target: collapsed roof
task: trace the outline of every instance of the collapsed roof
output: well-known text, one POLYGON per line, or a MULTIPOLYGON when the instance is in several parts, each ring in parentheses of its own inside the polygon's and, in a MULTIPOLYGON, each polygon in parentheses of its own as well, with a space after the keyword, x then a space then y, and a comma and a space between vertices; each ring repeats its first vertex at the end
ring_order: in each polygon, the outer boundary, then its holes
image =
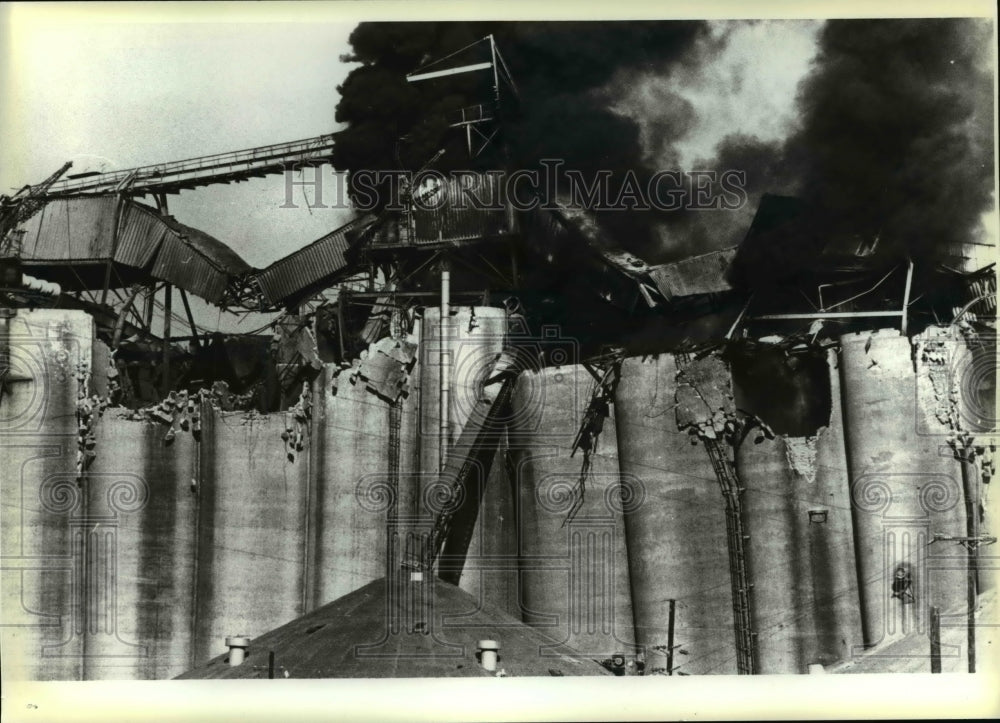
POLYGON ((20 258, 24 267, 44 267, 50 280, 58 281, 68 288, 101 288, 110 263, 115 276, 115 287, 161 279, 213 303, 221 302, 231 279, 246 273, 252 269, 242 258, 219 240, 199 230, 189 227, 142 204, 110 195, 91 197, 54 199, 47 202, 41 210, 23 224, 20 258))

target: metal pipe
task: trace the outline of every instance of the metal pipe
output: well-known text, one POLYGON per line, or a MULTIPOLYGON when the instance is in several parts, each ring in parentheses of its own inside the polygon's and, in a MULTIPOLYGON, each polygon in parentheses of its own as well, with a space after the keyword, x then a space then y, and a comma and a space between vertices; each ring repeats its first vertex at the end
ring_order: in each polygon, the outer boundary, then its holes
POLYGON ((967 509, 967 532, 969 540, 966 546, 967 550, 967 656, 968 672, 976 673, 976 644, 975 613, 978 597, 978 571, 979 515, 980 500, 979 477, 973 457, 974 451, 966 447, 962 452, 962 469, 965 486, 965 493, 967 509))
POLYGON ((906 336, 908 321, 908 310, 914 265, 911 259, 908 264, 903 301, 901 324, 901 333, 906 336))
POLYGON ((763 320, 806 320, 836 318, 855 318, 878 317, 899 317, 905 314, 900 311, 872 311, 868 312, 804 313, 774 314, 766 314, 752 317, 752 321, 763 320))
POLYGON ((491 34, 489 35, 491 58, 491 64, 493 68, 494 88, 494 100, 499 103, 500 97, 500 90, 499 79, 496 56, 497 52, 494 36, 491 34))
POLYGON ((342 290, 339 295, 337 300, 336 311, 337 317, 336 321, 337 325, 337 334, 339 354, 339 361, 343 363, 346 359, 344 322, 345 321, 344 306, 348 302, 346 293, 342 290))
MULTIPOLYGON (((392 294, 398 299, 425 298, 436 298, 440 296, 440 291, 396 291, 392 294)), ((350 297, 352 300, 357 299, 363 300, 368 299, 377 299, 385 297, 387 293, 386 291, 372 292, 362 292, 350 291, 350 297)), ((478 300, 482 298, 482 291, 473 291, 461 292, 452 292, 450 297, 457 298, 474 299, 478 300)))
POLYGON ((439 453, 439 471, 443 470, 450 445, 450 416, 451 356, 450 341, 451 337, 450 300, 450 265, 448 259, 444 258, 441 263, 440 282, 440 309, 439 332, 440 356, 440 391, 439 402, 440 424, 439 453))
POLYGON ((930 607, 930 661, 931 673, 941 673, 941 654, 940 631, 940 609, 936 606, 930 607))
POLYGON ((668 623, 667 642, 666 661, 667 675, 672 676, 673 672, 674 648, 675 614, 675 608, 676 602, 673 598, 668 601, 668 623))

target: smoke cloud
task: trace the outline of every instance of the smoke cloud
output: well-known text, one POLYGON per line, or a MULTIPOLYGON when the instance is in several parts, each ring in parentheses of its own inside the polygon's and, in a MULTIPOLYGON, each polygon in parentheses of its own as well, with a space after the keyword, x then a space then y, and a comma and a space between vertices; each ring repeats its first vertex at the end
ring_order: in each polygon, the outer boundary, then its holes
POLYGON ((993 47, 991 22, 972 19, 830 21, 822 30, 816 68, 800 88, 799 103, 802 116, 800 129, 785 144, 786 165, 798 179, 798 193, 817 207, 829 230, 878 235, 882 242, 915 259, 938 260, 946 248, 975 239, 983 212, 993 207, 993 76, 987 49, 993 47))
POLYGON ((342 85, 336 120, 350 124, 337 145, 335 162, 342 169, 420 168, 442 146, 447 150, 436 165, 443 170, 470 166, 462 139, 449 132, 448 122, 455 109, 488 99, 482 74, 471 73, 423 83, 406 83, 405 74, 456 51, 450 65, 488 60, 488 46, 474 42, 492 33, 520 90, 519 103, 504 97, 507 165, 534 169, 541 158, 561 158, 568 169, 612 171, 617 180, 632 170, 642 181, 658 169, 745 171, 748 203, 740 211, 608 212, 598 218, 625 248, 655 263, 740 243, 763 192, 801 195, 817 209, 823 226, 834 232, 878 234, 883 244, 914 258, 937 259, 944 248, 977 238, 983 213, 993 208, 993 88, 990 21, 970 19, 920 19, 811 22, 763 22, 381 23, 360 25, 351 36, 352 59, 362 63, 342 85))
MULTIPOLYGON (((637 122, 613 110, 606 86, 622 72, 666 75, 707 31, 707 24, 699 21, 665 21, 661 22, 592 22, 364 23, 349 38, 354 52, 349 59, 363 63, 343 83, 335 120, 349 124, 338 140, 334 161, 340 169, 420 168, 440 147, 447 151, 435 165, 442 170, 470 167, 463 140, 447 128, 456 109, 491 99, 491 92, 481 73, 469 73, 432 81, 408 84, 405 74, 430 61, 458 52, 444 67, 488 60, 488 45, 466 47, 492 33, 517 86, 518 98, 502 87, 507 162, 514 167, 537 168, 540 158, 556 158, 588 177, 599 170, 610 170, 618 182, 629 171, 646 174, 645 153, 637 122)), ((601 220, 633 249, 649 246, 648 221, 635 214, 606 213, 601 220)))

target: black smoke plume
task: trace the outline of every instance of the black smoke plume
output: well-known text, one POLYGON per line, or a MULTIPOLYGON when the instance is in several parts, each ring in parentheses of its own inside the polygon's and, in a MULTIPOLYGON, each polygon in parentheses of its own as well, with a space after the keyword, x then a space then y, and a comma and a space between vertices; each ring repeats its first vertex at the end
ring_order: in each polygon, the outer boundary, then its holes
MULTIPOLYGON (((742 211, 683 211, 666 214, 610 212, 598 217, 620 244, 654 263, 739 243, 763 192, 800 195, 817 209, 819 223, 833 233, 878 235, 883 247, 918 260, 939 260, 958 243, 972 241, 993 200, 993 77, 990 22, 972 19, 829 20, 821 31, 813 69, 799 86, 797 126, 784 142, 763 142, 753 136, 729 136, 718 145, 714 158, 698 163, 699 170, 745 170, 749 203, 742 211)), ((622 84, 636 75, 655 73, 667 78, 681 64, 711 62, 727 40, 711 37, 704 22, 564 23, 365 23, 351 34, 352 59, 361 62, 341 87, 336 119, 349 125, 339 138, 334 160, 340 169, 420 168, 440 147, 448 150, 435 166, 443 170, 470 166, 462 140, 448 130, 448 120, 457 108, 483 101, 486 89, 473 73, 425 83, 407 84, 404 74, 493 34, 521 93, 518 103, 504 98, 509 114, 504 120, 507 167, 535 168, 540 158, 557 158, 586 173, 607 168, 619 179, 630 169, 644 180, 653 162, 671 158, 671 142, 696 122, 680 97, 668 93, 657 116, 640 124, 613 109, 622 84)), ((470 62, 484 59, 480 44, 455 57, 470 62)))
POLYGON ((874 236, 900 254, 923 260, 938 260, 948 248, 973 239, 982 213, 993 205, 993 80, 986 49, 992 47, 991 23, 974 19, 830 20, 821 31, 815 70, 800 87, 801 129, 787 141, 785 153, 788 170, 798 178, 798 194, 816 206, 829 230, 874 236))
MULTIPOLYGON (((678 62, 707 29, 701 21, 664 21, 660 22, 557 22, 361 23, 350 36, 353 53, 345 59, 361 62, 339 89, 341 96, 335 120, 349 124, 338 139, 333 162, 342 170, 403 168, 419 169, 443 146, 447 151, 434 166, 442 170, 471 167, 462 138, 447 128, 457 109, 488 100, 490 91, 481 74, 472 73, 421 83, 408 83, 404 76, 427 62, 461 51, 450 64, 487 60, 488 46, 480 44, 465 48, 492 33, 519 91, 516 99, 503 87, 505 166, 537 169, 540 158, 558 159, 587 176, 599 170, 610 170, 618 180, 628 171, 646 173, 637 123, 610 110, 606 84, 628 70, 667 73, 672 63, 678 62)), ((648 223, 637 214, 607 213, 602 221, 633 249, 648 242, 648 223)), ((498 159, 486 157, 481 162, 496 167, 498 159)))

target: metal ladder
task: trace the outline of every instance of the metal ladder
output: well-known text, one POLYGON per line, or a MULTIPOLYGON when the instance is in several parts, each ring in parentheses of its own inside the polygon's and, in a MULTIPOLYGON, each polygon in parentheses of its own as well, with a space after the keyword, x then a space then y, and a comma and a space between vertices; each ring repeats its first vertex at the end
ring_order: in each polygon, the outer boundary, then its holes
MULTIPOLYGON (((752 675, 756 672, 754 635, 750 610, 749 592, 750 586, 746 565, 745 542, 748 538, 744 528, 741 497, 743 490, 733 463, 729 458, 723 445, 719 440, 702 438, 703 443, 720 486, 725 503, 728 551, 734 619, 735 642, 737 654, 737 672, 742 675, 752 675)), ((691 361, 691 354, 680 353, 675 356, 679 371, 691 361)))
POLYGON ((737 669, 739 674, 755 674, 755 657, 749 597, 749 582, 746 565, 745 544, 747 537, 744 530, 741 499, 742 490, 735 469, 718 440, 705 439, 703 442, 720 485, 725 503, 727 533, 737 655, 737 669))

